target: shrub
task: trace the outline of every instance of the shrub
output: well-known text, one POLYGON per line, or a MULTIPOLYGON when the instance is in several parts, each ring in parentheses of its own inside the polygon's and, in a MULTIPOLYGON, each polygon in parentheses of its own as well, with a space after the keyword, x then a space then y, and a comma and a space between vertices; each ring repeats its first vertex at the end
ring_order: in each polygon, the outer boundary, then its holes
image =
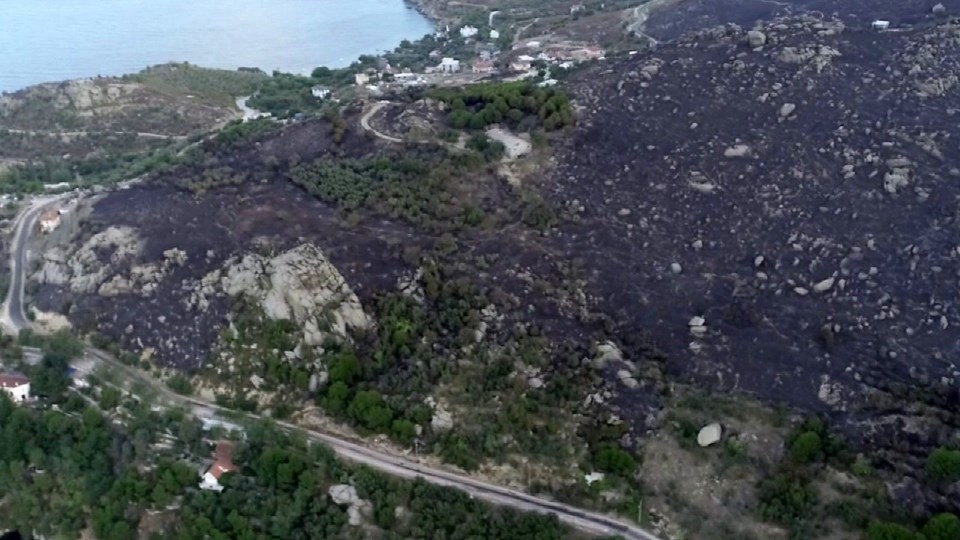
POLYGON ((926 540, 960 540, 960 518, 953 514, 949 513, 941 513, 931 518, 922 529, 922 533, 926 540))
POLYGON ((167 379, 166 384, 170 389, 179 394, 184 395, 191 395, 193 392, 193 388, 189 379, 183 375, 178 374, 167 379))
POLYGON ((867 540, 923 540, 923 536, 902 525, 891 523, 886 523, 875 521, 868 525, 867 534, 867 540))
POLYGON ((636 468, 636 462, 632 455, 613 444, 602 444, 599 449, 594 453, 593 463, 600 471, 616 474, 623 477, 630 477, 636 468))
POLYGON ((960 479, 960 451, 941 447, 934 450, 930 453, 927 459, 925 468, 928 475, 933 480, 951 483, 960 479))
POLYGON ((761 482, 759 492, 761 514, 764 519, 771 521, 788 524, 794 524, 806 518, 815 501, 815 495, 813 490, 806 481, 799 477, 780 473, 761 482))
POLYGON ((792 459, 798 463, 810 463, 816 461, 820 458, 822 449, 822 441, 820 436, 816 432, 808 431, 799 435, 791 444, 790 451, 792 459))

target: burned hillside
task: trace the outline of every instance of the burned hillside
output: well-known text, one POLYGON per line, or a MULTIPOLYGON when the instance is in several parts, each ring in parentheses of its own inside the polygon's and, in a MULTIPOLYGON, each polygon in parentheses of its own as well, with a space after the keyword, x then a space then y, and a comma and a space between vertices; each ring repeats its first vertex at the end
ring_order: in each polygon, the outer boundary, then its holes
POLYGON ((773 2, 766 0, 679 0, 668 2, 653 10, 645 25, 645 33, 659 40, 673 40, 686 33, 726 24, 735 24, 748 27, 761 21, 768 21, 777 17, 807 15, 836 19, 851 27, 865 28, 870 26, 874 20, 886 20, 896 27, 937 21, 944 22, 947 17, 960 15, 960 3, 956 0, 874 0, 867 2, 851 2, 843 0, 791 0, 787 2, 773 2))
POLYGON ((731 25, 690 35, 655 51, 593 69, 572 84, 584 117, 544 187, 577 223, 562 227, 554 243, 583 260, 599 305, 620 323, 622 335, 649 329, 668 356, 670 371, 721 391, 742 391, 814 411, 829 411, 860 424, 856 438, 883 441, 891 428, 921 445, 943 444, 959 420, 951 411, 957 404, 960 252, 960 153, 958 68, 960 27, 926 25, 897 32, 850 30, 840 22, 802 16, 749 31, 731 25), (944 407, 926 416, 926 406, 944 407))

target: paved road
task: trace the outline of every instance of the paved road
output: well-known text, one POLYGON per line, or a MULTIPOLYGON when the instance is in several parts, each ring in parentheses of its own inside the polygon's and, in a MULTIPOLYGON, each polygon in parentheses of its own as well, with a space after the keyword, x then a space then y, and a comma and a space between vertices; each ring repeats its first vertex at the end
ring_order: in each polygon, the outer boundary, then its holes
MULTIPOLYGON (((546 500, 515 490, 492 484, 461 474, 428 466, 405 457, 367 448, 362 442, 307 429, 289 423, 272 420, 284 430, 301 432, 311 440, 328 445, 341 457, 353 462, 364 464, 389 474, 406 478, 421 478, 430 483, 460 489, 481 500, 522 511, 554 514, 562 521, 584 532, 608 536, 617 535, 630 540, 660 540, 656 536, 639 527, 602 514, 589 512, 567 505, 546 500)), ((199 416, 228 422, 237 412, 222 408, 214 403, 194 397, 175 394, 161 382, 138 370, 124 364, 106 352, 91 347, 86 349, 84 357, 75 363, 74 367, 87 374, 99 365, 131 386, 145 385, 170 404, 185 406, 199 416)), ((38 215, 50 201, 45 203, 37 202, 22 213, 17 222, 11 247, 12 262, 11 271, 13 275, 2 315, 9 330, 15 332, 30 326, 23 311, 23 288, 27 261, 26 246, 38 215)), ((247 414, 249 419, 260 419, 259 415, 247 414)))
POLYGON ((33 229, 39 216, 46 207, 62 197, 51 197, 36 200, 18 215, 15 221, 10 249, 10 279, 8 292, 0 313, 0 325, 10 332, 15 335, 20 329, 28 327, 29 323, 25 316, 23 300, 24 281, 26 273, 27 257, 27 246, 33 229))
POLYGON ((135 135, 139 137, 146 138, 170 140, 186 140, 188 137, 184 135, 172 135, 144 132, 118 131, 109 130, 103 131, 57 131, 35 130, 28 130, 9 128, 0 128, 0 130, 15 134, 56 137, 102 135, 116 135, 120 136, 127 135, 135 135))

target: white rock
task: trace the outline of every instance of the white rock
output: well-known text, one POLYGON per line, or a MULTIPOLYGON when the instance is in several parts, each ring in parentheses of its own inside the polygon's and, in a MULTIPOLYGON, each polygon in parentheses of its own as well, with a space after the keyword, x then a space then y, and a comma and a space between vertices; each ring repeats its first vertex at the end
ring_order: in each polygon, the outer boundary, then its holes
POLYGON ((596 472, 592 472, 585 475, 584 478, 588 485, 592 485, 592 484, 603 480, 605 477, 604 473, 596 472))
POLYGON ((671 264, 671 271, 675 274, 680 274, 682 271, 682 266, 678 263, 675 262, 671 264))
POLYGON ((452 414, 438 405, 433 414, 431 421, 431 426, 434 431, 446 431, 453 428, 454 424, 452 414))
POLYGON ((597 345, 597 356, 593 359, 593 364, 595 368, 599 369, 605 366, 609 361, 618 361, 623 360, 623 356, 622 351, 613 343, 609 341, 597 345))
POLYGON ((688 326, 693 327, 700 326, 704 326, 706 321, 703 317, 699 316, 693 316, 688 323, 688 326))
POLYGON ((750 152, 750 146, 743 144, 739 144, 732 147, 728 148, 724 151, 724 156, 728 158, 739 158, 748 156, 750 152))
POLYGON ((781 117, 785 118, 790 116, 796 110, 796 105, 792 103, 786 103, 781 106, 779 113, 781 117))
POLYGON ((707 447, 721 440, 722 433, 722 429, 719 423, 711 423, 700 430, 697 437, 698 444, 702 447, 707 447))
POLYGON ((765 45, 767 40, 767 36, 763 32, 756 30, 752 30, 747 33, 747 37, 750 47, 755 48, 761 47, 765 45))
POLYGON ((826 292, 832 288, 835 282, 835 277, 831 277, 816 283, 813 287, 813 291, 820 293, 826 292))

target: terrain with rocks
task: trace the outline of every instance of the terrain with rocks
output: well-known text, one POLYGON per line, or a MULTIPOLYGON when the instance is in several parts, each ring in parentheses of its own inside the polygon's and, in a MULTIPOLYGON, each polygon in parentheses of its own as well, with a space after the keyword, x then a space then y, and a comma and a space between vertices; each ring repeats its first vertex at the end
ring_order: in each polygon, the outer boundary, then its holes
POLYGON ((666 354, 668 373, 720 392, 741 392, 832 416, 855 443, 879 450, 881 464, 898 480, 890 490, 906 504, 957 510, 957 484, 943 492, 921 490, 915 476, 930 448, 958 443, 958 318, 960 159, 957 125, 960 102, 957 86, 960 26, 931 20, 893 33, 846 27, 842 20, 801 15, 750 29, 731 25, 694 33, 626 61, 594 68, 570 84, 583 113, 579 129, 557 153, 556 169, 541 185, 577 224, 563 225, 549 243, 582 259, 593 297, 617 322, 620 336, 647 329, 666 354))
POLYGON ((948 17, 960 14, 960 3, 955 0, 874 0, 867 2, 849 2, 841 0, 792 0, 788 2, 761 0, 673 0, 661 4, 652 10, 644 28, 645 33, 659 40, 675 39, 685 33, 730 23, 748 27, 760 21, 765 21, 778 17, 806 14, 813 16, 835 18, 852 27, 866 28, 875 20, 888 20, 894 27, 938 20, 943 21, 948 17))
MULTIPOLYGON (((957 508, 959 484, 927 485, 921 471, 932 447, 957 447, 960 245, 960 148, 958 144, 960 29, 926 5, 911 19, 909 1, 898 14, 916 25, 881 33, 843 17, 800 15, 748 27, 727 25, 695 32, 626 58, 598 63, 564 81, 580 112, 576 127, 547 138, 553 157, 507 183, 499 164, 440 145, 391 143, 362 130, 359 111, 349 108, 339 118, 308 119, 239 138, 205 141, 190 160, 150 176, 146 183, 97 198, 74 234, 46 238, 32 273, 31 302, 38 310, 63 312, 75 326, 153 365, 194 374, 218 400, 226 388, 277 413, 286 405, 307 416, 309 399, 339 421, 349 417, 360 434, 391 432, 396 440, 519 486, 629 515, 645 500, 659 530, 672 539, 713 530, 715 538, 787 538, 784 527, 757 523, 758 485, 784 458, 791 435, 779 416, 821 414, 878 468, 885 495, 918 517, 957 508), (708 450, 691 443, 699 426, 721 423, 723 444, 708 450), (583 474, 597 468, 610 474, 599 486, 584 485, 583 474), (645 499, 636 483, 617 484, 616 476, 642 481, 645 499), (681 500, 695 512, 677 520, 681 500)), ((427 134, 414 120, 437 113, 419 102, 406 110, 393 106, 373 126, 396 137, 427 134)), ((868 482, 824 466, 830 502, 868 482)), ((836 513, 826 512, 818 536, 844 538, 836 513)), ((540 147, 519 166, 550 153, 540 147)))
POLYGON ((240 116, 231 96, 252 93, 266 77, 264 73, 209 70, 185 64, 170 64, 153 67, 128 77, 103 77, 37 85, 0 96, 0 160, 26 160, 67 155, 78 159, 107 148, 115 152, 146 149, 208 131, 240 116))

